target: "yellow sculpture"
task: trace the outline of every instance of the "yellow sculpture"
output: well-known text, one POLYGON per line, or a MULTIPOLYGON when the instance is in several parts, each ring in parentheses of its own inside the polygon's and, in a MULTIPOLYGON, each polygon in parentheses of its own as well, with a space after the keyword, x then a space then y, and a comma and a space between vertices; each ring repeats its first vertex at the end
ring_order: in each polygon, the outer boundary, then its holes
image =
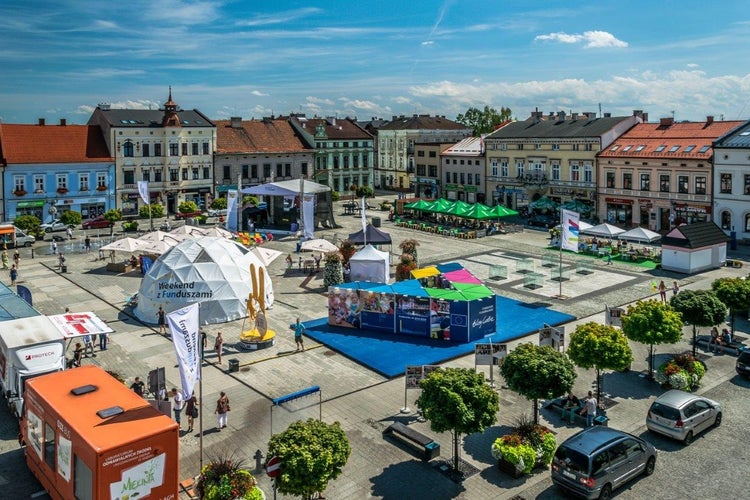
POLYGON ((255 264, 250 263, 250 275, 252 288, 247 301, 247 320, 249 320, 249 328, 245 330, 245 321, 243 321, 242 332, 240 336, 241 342, 248 343, 265 343, 274 338, 276 333, 272 330, 268 329, 266 316, 265 297, 265 278, 263 266, 257 266, 257 275, 255 264))

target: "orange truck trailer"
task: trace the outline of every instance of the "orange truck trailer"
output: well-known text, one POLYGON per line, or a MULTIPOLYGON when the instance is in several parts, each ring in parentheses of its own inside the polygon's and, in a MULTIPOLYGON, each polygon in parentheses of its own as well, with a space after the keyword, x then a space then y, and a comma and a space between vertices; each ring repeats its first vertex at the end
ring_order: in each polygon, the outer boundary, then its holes
POLYGON ((177 424, 99 367, 90 365, 41 376, 27 381, 22 427, 27 465, 53 499, 130 500, 152 499, 159 500, 174 500, 178 499, 179 431, 177 424))

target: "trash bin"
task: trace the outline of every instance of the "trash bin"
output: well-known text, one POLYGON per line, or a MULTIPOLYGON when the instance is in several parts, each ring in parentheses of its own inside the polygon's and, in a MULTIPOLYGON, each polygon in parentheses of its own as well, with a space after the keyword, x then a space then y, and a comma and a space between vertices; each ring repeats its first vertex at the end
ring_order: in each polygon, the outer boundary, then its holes
POLYGON ((239 370, 239 360, 235 358, 233 358, 228 360, 229 366, 229 372, 238 372, 239 370))
POLYGON ((65 264, 64 263, 61 267, 61 273, 65 273, 69 272, 67 270, 67 265, 65 264))
POLYGON ((736 231, 731 231, 730 234, 730 249, 733 250, 737 250, 737 240, 736 231))
POLYGON ((371 218, 373 227, 381 227, 381 218, 379 217, 373 217, 371 218))

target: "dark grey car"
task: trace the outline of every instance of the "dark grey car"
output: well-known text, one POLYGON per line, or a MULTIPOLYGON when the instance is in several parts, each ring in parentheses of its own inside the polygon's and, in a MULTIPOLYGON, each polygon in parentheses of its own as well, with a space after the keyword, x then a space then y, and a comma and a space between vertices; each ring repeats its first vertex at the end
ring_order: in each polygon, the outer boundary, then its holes
POLYGON ((651 475, 655 468, 657 451, 651 444, 633 435, 607 427, 595 426, 575 434, 558 447, 551 465, 551 479, 555 484, 569 492, 587 499, 609 499, 613 490, 640 474, 651 475))

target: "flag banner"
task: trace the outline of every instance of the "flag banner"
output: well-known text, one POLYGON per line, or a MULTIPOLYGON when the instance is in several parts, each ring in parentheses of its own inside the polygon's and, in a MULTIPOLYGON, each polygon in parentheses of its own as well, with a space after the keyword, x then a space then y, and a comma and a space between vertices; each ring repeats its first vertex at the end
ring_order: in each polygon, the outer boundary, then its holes
POLYGON ((303 197, 302 216, 304 231, 304 239, 313 239, 314 237, 313 233, 315 226, 315 196, 311 194, 305 194, 303 197))
POLYGON ((142 200, 143 200, 145 204, 150 204, 150 198, 148 185, 148 181, 138 181, 137 185, 138 187, 138 191, 142 200))
POLYGON ((563 209, 562 212, 562 239, 561 248, 578 253, 579 233, 579 224, 580 214, 576 212, 563 209))
POLYGON ((235 232, 239 232, 238 216, 237 212, 238 196, 238 190, 227 190, 227 211, 226 226, 228 230, 235 232))
MULTIPOLYGON (((367 205, 365 196, 363 196, 361 202, 361 219, 363 232, 365 233, 366 238, 367 226, 366 209, 367 205)), ((366 245, 366 240, 365 243, 366 245)))
POLYGON ((24 300, 30 305, 33 306, 32 299, 32 294, 30 290, 26 287, 22 285, 17 285, 16 290, 16 294, 24 300))
POLYGON ((183 397, 188 400, 191 396, 196 382, 200 377, 200 367, 201 359, 200 355, 199 312, 199 304, 195 303, 167 314, 167 320, 176 354, 181 380, 183 397))

